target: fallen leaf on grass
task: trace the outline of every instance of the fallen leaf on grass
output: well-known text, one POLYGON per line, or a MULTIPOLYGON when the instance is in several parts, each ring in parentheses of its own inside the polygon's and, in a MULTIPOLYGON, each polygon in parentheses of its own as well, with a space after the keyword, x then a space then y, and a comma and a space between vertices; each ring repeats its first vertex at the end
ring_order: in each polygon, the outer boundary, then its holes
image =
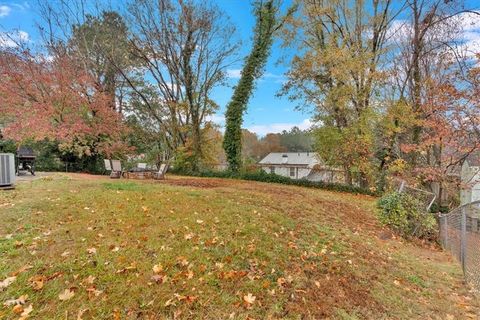
POLYGON ((117 309, 116 308, 113 312, 113 319, 115 320, 119 320, 121 319, 121 315, 119 310, 117 309))
POLYGON ((58 296, 59 300, 64 301, 71 299, 75 294, 72 290, 68 289, 65 289, 64 292, 59 294, 58 296))
POLYGON ((6 306, 21 305, 25 304, 28 298, 28 295, 23 295, 16 299, 10 299, 4 302, 4 306, 6 306))
POLYGON ((97 277, 95 277, 91 275, 90 275, 86 278, 85 278, 84 282, 88 284, 93 284, 93 283, 96 278, 97 277))
POLYGON ((88 254, 96 254, 97 250, 96 252, 96 248, 88 248, 87 251, 88 254))
POLYGON ((248 305, 246 306, 249 307, 255 303, 256 297, 250 293, 249 293, 243 297, 244 302, 248 305))
POLYGON ((80 310, 79 310, 77 314, 77 318, 75 319, 79 320, 83 320, 82 318, 85 312, 86 312, 90 309, 82 309, 80 310))
POLYGON ((186 296, 178 294, 174 294, 178 301, 183 301, 189 303, 191 303, 197 300, 197 296, 192 296, 186 295, 186 296))
POLYGON ((285 278, 281 277, 277 279, 277 283, 279 287, 280 285, 280 287, 286 284, 286 282, 287 282, 285 278))
POLYGON ((228 280, 239 279, 243 277, 247 276, 248 273, 245 271, 241 271, 232 270, 224 272, 219 272, 218 277, 219 279, 228 280))
POLYGON ((161 275, 153 275, 151 278, 151 280, 158 284, 161 284, 165 282, 166 277, 161 275))
POLYGON ((129 271, 136 270, 137 268, 137 266, 136 262, 132 262, 130 265, 122 269, 116 271, 117 274, 125 273, 129 271))
POLYGON ((100 290, 97 290, 94 286, 86 289, 90 298, 94 296, 97 297, 104 292, 100 290))
POLYGON ((17 305, 14 306, 12 310, 15 314, 19 314, 23 313, 24 310, 22 305, 17 304, 17 305))
POLYGON ((30 284, 33 289, 37 291, 42 289, 46 280, 46 277, 42 275, 37 275, 30 278, 29 279, 30 284))
POLYGON ((175 301, 174 303, 173 299, 170 299, 166 301, 164 305, 166 307, 170 306, 171 305, 175 305, 175 301))
POLYGON ((19 275, 19 274, 29 270, 33 268, 31 265, 28 264, 21 267, 21 268, 11 273, 10 272, 10 276, 15 276, 19 275))
POLYGON ((26 319, 33 310, 33 306, 31 303, 28 307, 24 308, 22 314, 21 312, 19 320, 26 319))
POLYGON ((183 256, 179 256, 178 258, 177 256, 177 263, 181 265, 181 266, 185 266, 189 265, 189 264, 188 260, 184 257, 183 256))
POLYGON ((13 277, 8 277, 6 278, 2 281, 0 281, 0 291, 1 291, 5 288, 7 287, 16 280, 16 276, 11 276, 13 277))
POLYGON ((154 265, 152 269, 155 274, 158 274, 163 271, 163 266, 161 264, 158 264, 154 265))

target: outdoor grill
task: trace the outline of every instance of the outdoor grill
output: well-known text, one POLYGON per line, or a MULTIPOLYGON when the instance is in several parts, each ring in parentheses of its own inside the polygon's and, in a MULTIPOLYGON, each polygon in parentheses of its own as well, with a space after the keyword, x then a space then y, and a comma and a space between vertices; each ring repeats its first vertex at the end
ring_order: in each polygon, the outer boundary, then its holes
POLYGON ((17 161, 17 174, 19 174, 21 170, 30 172, 33 175, 35 175, 35 164, 36 156, 32 148, 23 146, 22 146, 18 148, 17 153, 16 159, 17 161))

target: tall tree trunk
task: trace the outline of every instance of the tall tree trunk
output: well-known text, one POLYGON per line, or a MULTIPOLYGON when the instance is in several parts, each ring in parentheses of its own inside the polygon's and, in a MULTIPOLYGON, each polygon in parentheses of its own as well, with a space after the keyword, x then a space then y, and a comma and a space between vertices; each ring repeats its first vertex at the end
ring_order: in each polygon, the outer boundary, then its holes
POLYGON ((276 22, 275 13, 277 9, 273 3, 273 0, 269 0, 264 3, 260 2, 256 3, 255 13, 257 21, 255 29, 254 44, 252 50, 247 59, 243 68, 239 82, 235 89, 231 100, 227 106, 226 115, 226 128, 223 145, 230 170, 237 171, 241 168, 241 128, 243 121, 243 115, 246 109, 248 101, 252 93, 255 80, 261 76, 261 72, 267 61, 270 51, 276 22))

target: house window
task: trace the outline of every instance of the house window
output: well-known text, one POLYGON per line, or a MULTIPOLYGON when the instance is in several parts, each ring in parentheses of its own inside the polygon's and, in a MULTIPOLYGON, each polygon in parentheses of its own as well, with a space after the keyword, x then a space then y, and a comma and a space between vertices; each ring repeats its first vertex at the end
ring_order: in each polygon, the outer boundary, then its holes
POLYGON ((290 167, 290 177, 295 177, 295 167, 290 167))
POLYGON ((274 174, 275 172, 275 167, 271 166, 270 169, 270 174, 274 174))

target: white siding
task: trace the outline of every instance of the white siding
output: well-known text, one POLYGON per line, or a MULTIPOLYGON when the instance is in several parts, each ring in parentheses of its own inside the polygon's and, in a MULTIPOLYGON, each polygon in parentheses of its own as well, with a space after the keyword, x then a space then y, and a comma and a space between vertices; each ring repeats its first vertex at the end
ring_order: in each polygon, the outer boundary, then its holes
POLYGON ((262 166, 262 168, 266 173, 270 173, 271 171, 271 167, 275 167, 275 174, 287 177, 294 179, 299 179, 306 178, 309 174, 311 172, 311 168, 295 167, 295 175, 294 177, 290 176, 290 170, 291 166, 280 166, 276 165, 278 166, 262 166))
POLYGON ((262 169, 267 173, 271 173, 271 167, 275 168, 274 173, 278 175, 288 177, 292 179, 306 179, 317 182, 319 181, 335 183, 344 183, 344 176, 342 172, 335 171, 329 170, 322 170, 320 171, 309 168, 301 167, 286 166, 276 165, 277 166, 271 165, 273 166, 262 166, 262 169), (290 176, 290 168, 294 167, 295 176, 290 176))
POLYGON ((462 184, 460 192, 460 197, 461 205, 480 200, 480 167, 470 167, 466 160, 462 166, 461 174, 461 178, 462 184))

